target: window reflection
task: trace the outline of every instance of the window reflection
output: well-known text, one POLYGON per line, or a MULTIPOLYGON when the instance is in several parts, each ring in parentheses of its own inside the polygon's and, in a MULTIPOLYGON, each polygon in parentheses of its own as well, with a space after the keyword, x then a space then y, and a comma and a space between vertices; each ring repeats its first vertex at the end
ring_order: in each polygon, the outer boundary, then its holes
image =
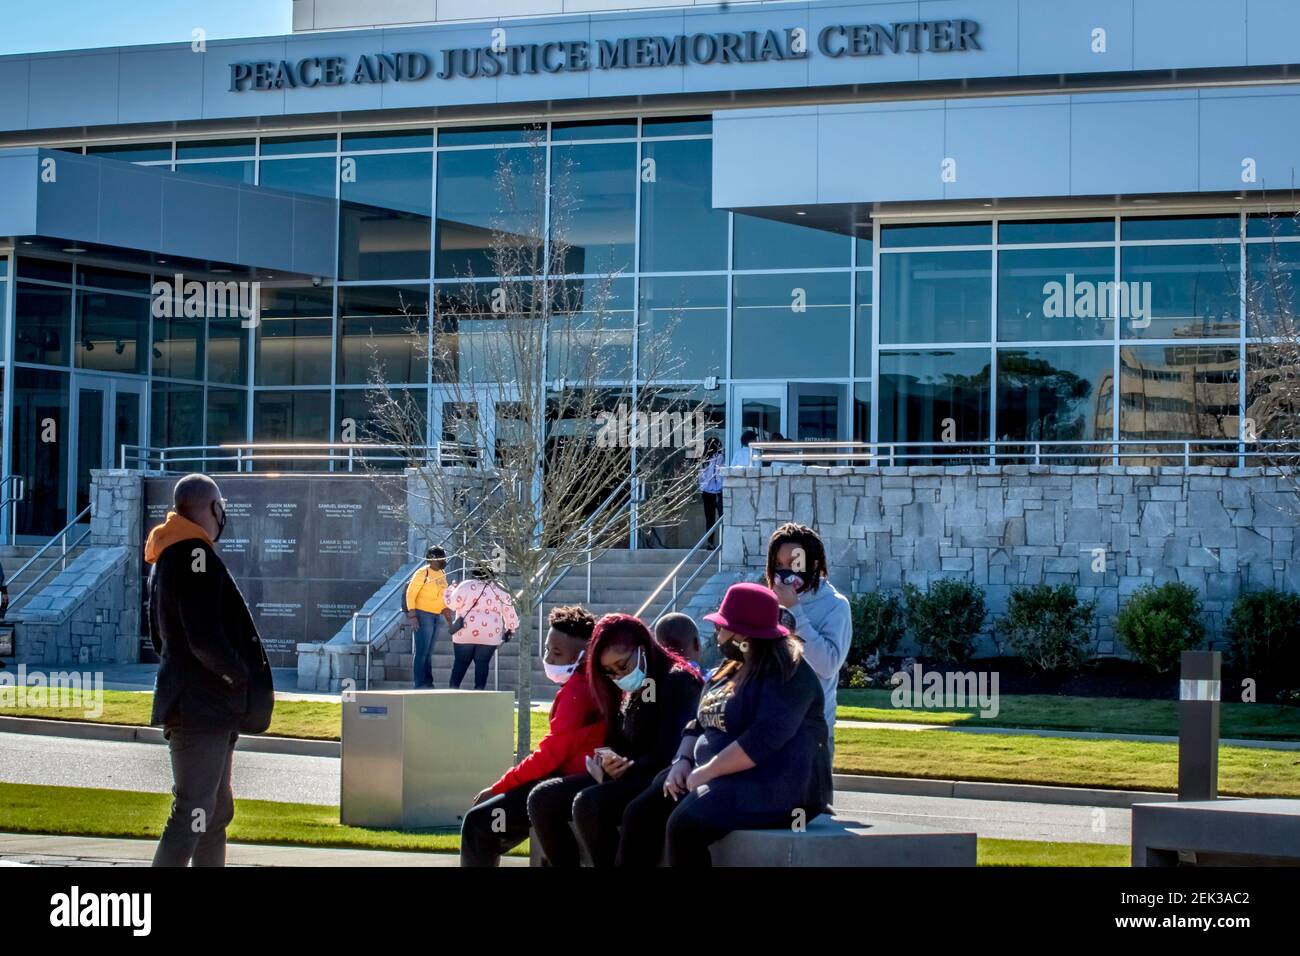
MULTIPOLYGON (((545 150, 531 148, 483 149, 444 152, 439 155, 438 178, 438 241, 436 276, 465 279, 495 275, 498 271, 493 252, 494 232, 514 238, 511 247, 540 248, 545 200, 545 150)), ((532 273, 533 268, 511 268, 510 274, 532 273)), ((544 263, 538 259, 537 271, 543 271, 544 263)))
POLYGON ((1035 442, 1066 441, 1084 441, 1099 437, 1109 439, 1111 435, 1110 386, 1112 375, 1113 349, 1108 346, 1070 348, 1000 349, 997 361, 997 427, 999 439, 1035 442))
POLYGON ((849 328, 852 292, 851 275, 844 273, 795 273, 736 276, 733 285, 732 376, 739 378, 833 377, 849 374, 849 328))
POLYGON ((340 229, 339 274, 343 280, 373 280, 428 277, 430 252, 432 153, 407 153, 348 156, 340 160, 340 229))
POLYGON ((256 332, 256 382, 260 385, 330 384, 333 318, 332 290, 328 288, 264 288, 260 298, 260 320, 256 332))
POLYGON ((631 270, 635 235, 636 146, 632 142, 552 148, 551 241, 560 241, 565 245, 563 269, 567 274, 611 274, 631 270))
POLYGON ((1239 424, 1239 348, 1235 345, 1190 345, 1133 346, 1120 348, 1120 438, 1149 440, 1224 439, 1237 437, 1239 424))
POLYGON ((894 253, 880 256, 880 334, 882 343, 987 342, 991 337, 992 279, 992 254, 984 251, 934 252, 894 253))
POLYGON ((990 356, 987 349, 959 349, 943 351, 909 352, 882 352, 880 356, 879 413, 880 440, 884 442, 913 442, 954 443, 988 441, 990 429, 990 356))
POLYGON ((427 364, 428 296, 425 285, 400 287, 344 287, 339 291, 339 383, 355 384, 371 381, 376 367, 384 381, 390 384, 425 383, 427 364))
POLYGON ((674 276, 643 278, 640 283, 641 303, 639 340, 640 376, 656 380, 697 379, 724 375, 727 328, 727 279, 723 276, 674 276))
POLYGON ((712 207, 712 144, 710 140, 681 140, 645 143, 642 160, 641 269, 648 272, 679 272, 718 270, 726 268, 728 213, 712 207))
POLYGON ((1119 304, 1121 337, 1156 338, 1234 336, 1240 333, 1239 247, 1235 245, 1167 245, 1124 247, 1121 252, 1121 298, 1119 304), (1129 302, 1125 308, 1124 294, 1129 302))
POLYGON ((1112 313, 1114 266, 1114 248, 1003 250, 999 255, 998 294, 998 341, 1047 341, 1109 339, 1113 337, 1112 313))

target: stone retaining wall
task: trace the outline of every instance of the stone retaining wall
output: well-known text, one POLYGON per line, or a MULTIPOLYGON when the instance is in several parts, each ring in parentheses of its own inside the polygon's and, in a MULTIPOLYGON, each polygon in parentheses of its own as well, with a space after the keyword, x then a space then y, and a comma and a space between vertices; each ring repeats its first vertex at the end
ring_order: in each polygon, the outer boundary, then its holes
MULTIPOLYGON (((1242 590, 1273 587, 1300 591, 1300 543, 1295 532, 1300 503, 1288 478, 1261 469, 1031 466, 879 468, 788 466, 779 472, 757 467, 730 469, 725 482, 724 565, 762 573, 768 536, 788 519, 816 527, 826 542, 833 583, 849 593, 927 584, 945 577, 968 579, 984 588, 990 613, 986 629, 1004 609, 1013 586, 1068 583, 1077 586, 1081 597, 1098 601, 1099 655, 1126 653, 1109 628, 1116 609, 1141 585, 1181 580, 1201 592, 1211 638, 1221 635, 1224 616, 1242 590), (1093 570, 1099 554, 1105 569, 1093 570)), ((983 655, 997 651, 988 635, 980 644, 983 655)))

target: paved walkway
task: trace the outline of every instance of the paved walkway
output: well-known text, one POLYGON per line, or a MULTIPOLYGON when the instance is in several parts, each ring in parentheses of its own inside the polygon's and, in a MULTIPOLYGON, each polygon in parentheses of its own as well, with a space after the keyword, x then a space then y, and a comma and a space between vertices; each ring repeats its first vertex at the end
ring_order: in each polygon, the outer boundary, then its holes
MULTIPOLYGON (((0 864, 47 866, 146 866, 150 864, 156 845, 155 841, 0 833, 0 864)), ((340 867, 415 866, 454 867, 459 865, 459 855, 444 853, 272 846, 229 844, 226 863, 232 866, 289 866, 340 867)), ((502 866, 527 866, 527 857, 505 857, 502 866)))

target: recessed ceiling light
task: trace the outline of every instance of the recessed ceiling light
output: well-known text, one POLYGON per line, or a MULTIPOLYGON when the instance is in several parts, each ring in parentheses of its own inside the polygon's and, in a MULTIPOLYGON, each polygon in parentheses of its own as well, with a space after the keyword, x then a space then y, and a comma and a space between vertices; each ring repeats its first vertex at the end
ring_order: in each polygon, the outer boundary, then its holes
POLYGON ((210 270, 215 274, 229 274, 232 270, 228 268, 214 268, 210 270))
POLYGON ((23 245, 27 245, 29 246, 33 244, 33 241, 29 240, 22 240, 21 243, 23 245))
POLYGON ((158 265, 159 264, 166 264, 168 260, 164 259, 161 259, 161 258, 157 260, 158 265))
POLYGON ((65 247, 62 251, 66 253, 75 254, 83 253, 87 251, 84 247, 75 246, 65 247))
POLYGON ((1149 198, 1133 199, 1133 204, 1138 205, 1156 205, 1160 203, 1161 200, 1149 198))
POLYGON ((796 211, 796 216, 805 216, 807 215, 806 211, 800 210, 796 211))
POLYGON ((992 202, 984 202, 983 205, 986 208, 990 208, 994 205, 993 204, 992 202))

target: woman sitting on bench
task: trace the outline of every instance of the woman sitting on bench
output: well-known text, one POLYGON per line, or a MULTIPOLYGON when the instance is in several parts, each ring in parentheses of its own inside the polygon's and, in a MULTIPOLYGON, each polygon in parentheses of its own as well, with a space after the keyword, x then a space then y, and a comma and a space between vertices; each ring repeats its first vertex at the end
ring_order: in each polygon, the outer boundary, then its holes
POLYGON ((617 864, 624 866, 711 866, 710 845, 734 830, 800 826, 830 808, 832 785, 823 693, 818 678, 802 656, 802 645, 779 621, 779 605, 772 591, 758 584, 744 583, 730 587, 718 612, 704 618, 716 625, 718 646, 727 660, 714 674, 701 697, 696 719, 688 724, 674 760, 625 811, 617 864))

